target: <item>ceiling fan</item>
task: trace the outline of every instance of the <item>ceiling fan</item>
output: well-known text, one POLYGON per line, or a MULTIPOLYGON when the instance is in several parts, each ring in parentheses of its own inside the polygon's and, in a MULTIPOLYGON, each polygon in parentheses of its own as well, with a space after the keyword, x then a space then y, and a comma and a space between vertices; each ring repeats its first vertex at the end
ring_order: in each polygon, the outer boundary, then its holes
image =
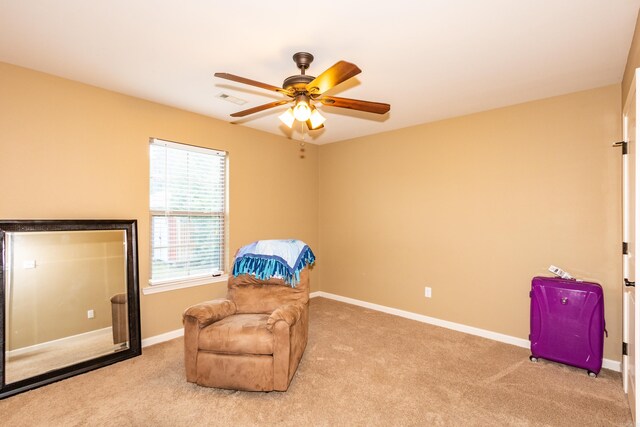
POLYGON ((305 52, 298 52, 293 55, 293 60, 301 71, 300 75, 291 76, 285 79, 281 87, 271 85, 227 73, 214 73, 217 77, 285 94, 288 98, 255 107, 231 114, 231 117, 242 117, 293 102, 293 106, 278 117, 284 124, 291 128, 295 120, 306 123, 308 130, 316 130, 322 128, 325 119, 314 106, 313 102, 319 102, 327 106, 344 108, 378 114, 385 114, 391 109, 389 104, 323 95, 325 92, 343 82, 362 72, 356 65, 345 61, 340 61, 335 64, 316 77, 304 74, 314 58, 312 54, 305 52))

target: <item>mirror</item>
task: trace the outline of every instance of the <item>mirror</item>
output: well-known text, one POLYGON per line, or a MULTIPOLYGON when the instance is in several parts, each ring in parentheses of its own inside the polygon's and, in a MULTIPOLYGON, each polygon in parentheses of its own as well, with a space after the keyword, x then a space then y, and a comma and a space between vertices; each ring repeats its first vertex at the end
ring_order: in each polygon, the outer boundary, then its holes
POLYGON ((1 379, 0 398, 5 397, 141 354, 137 260, 137 233, 135 220, 96 221, 84 220, 46 221, 0 221, 0 306, 2 310, 0 329, 1 379))

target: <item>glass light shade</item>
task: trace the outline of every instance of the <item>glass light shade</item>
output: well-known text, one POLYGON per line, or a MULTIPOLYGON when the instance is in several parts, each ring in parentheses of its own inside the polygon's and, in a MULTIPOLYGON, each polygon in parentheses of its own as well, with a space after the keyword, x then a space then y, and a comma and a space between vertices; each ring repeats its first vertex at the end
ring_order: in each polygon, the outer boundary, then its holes
POLYGON ((279 119, 289 128, 291 128, 295 120, 294 114, 292 108, 288 108, 284 113, 279 116, 279 119))
POLYGON ((311 124, 311 129, 315 129, 321 126, 326 120, 326 118, 321 115, 319 111, 315 108, 313 108, 313 110, 311 114, 309 119, 311 124))
POLYGON ((306 100, 304 99, 299 99, 294 108, 293 113, 295 119, 302 122, 306 122, 310 118, 311 114, 311 110, 306 100))

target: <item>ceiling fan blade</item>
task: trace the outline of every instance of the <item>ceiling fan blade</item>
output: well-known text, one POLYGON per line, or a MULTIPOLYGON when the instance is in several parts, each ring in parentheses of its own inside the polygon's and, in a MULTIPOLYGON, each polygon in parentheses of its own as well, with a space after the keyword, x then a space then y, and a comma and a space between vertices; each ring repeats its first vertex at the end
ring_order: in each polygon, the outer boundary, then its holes
POLYGON ((321 94, 354 76, 362 72, 355 64, 344 61, 339 61, 321 74, 305 86, 307 90, 310 94, 321 94))
POLYGON ((390 105, 385 103, 372 102, 353 99, 344 98, 328 96, 324 96, 316 100, 321 101, 323 105, 356 110, 379 114, 386 114, 390 109, 390 105))
POLYGON ((253 86, 262 88, 267 90, 279 92, 290 96, 293 92, 282 88, 267 84, 253 80, 227 73, 215 73, 214 76, 216 77, 225 79, 253 86))
POLYGON ((281 100, 279 101, 272 102, 255 107, 238 112, 231 114, 231 117, 242 117, 258 112, 271 108, 273 108, 287 103, 292 100, 281 100))

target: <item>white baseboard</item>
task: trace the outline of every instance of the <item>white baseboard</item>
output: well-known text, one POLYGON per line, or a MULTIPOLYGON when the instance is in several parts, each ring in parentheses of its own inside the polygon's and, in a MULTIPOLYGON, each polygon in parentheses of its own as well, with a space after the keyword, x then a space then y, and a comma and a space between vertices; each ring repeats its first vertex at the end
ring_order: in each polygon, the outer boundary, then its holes
POLYGON ((154 336, 148 338, 142 339, 141 343, 143 348, 156 344, 174 339, 184 335, 184 329, 180 328, 175 330, 154 336))
MULTIPOLYGON (((524 348, 530 348, 530 340, 519 338, 499 333, 457 323, 439 319, 415 313, 367 302, 322 291, 315 291, 310 294, 310 298, 322 297, 354 305, 386 313, 453 330, 513 345, 524 348)), ((621 372, 621 362, 608 359, 603 359, 603 367, 617 372, 621 372)))
POLYGON ((618 372, 622 371, 621 365, 621 361, 617 361, 605 358, 604 360, 603 358, 603 368, 604 368, 618 372))

